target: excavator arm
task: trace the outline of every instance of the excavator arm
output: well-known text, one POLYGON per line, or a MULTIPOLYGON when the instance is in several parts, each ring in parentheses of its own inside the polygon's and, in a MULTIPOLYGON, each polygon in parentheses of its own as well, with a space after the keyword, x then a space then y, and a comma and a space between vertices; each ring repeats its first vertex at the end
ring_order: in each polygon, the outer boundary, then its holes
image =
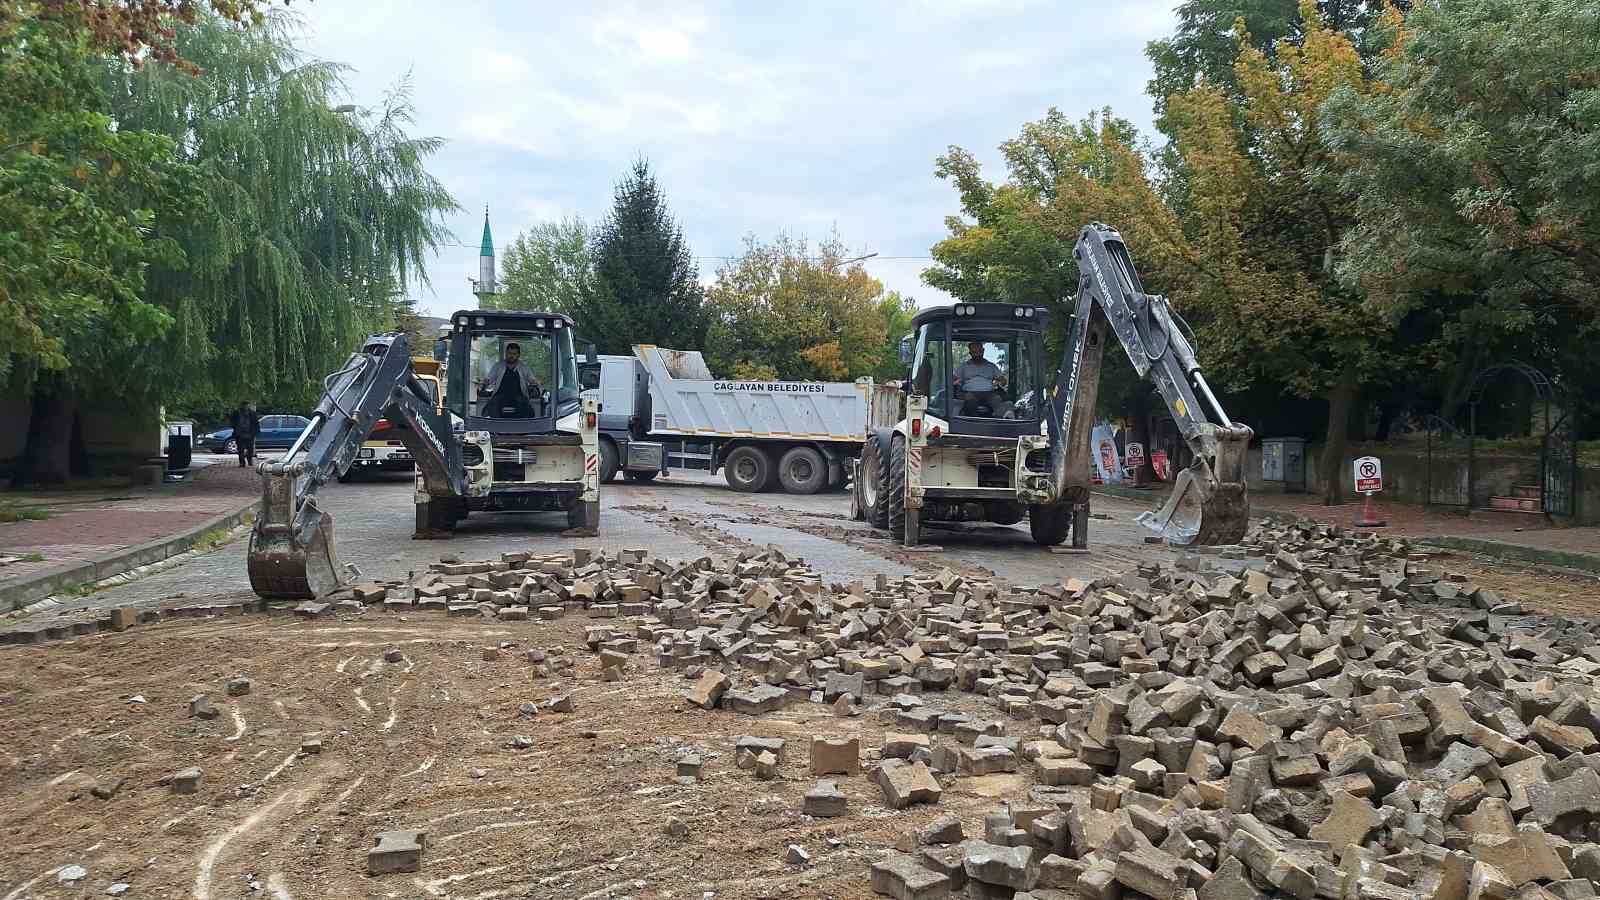
POLYGON ((387 418, 394 427, 389 433, 403 442, 422 474, 425 492, 436 497, 464 496, 465 486, 459 446, 451 435, 449 417, 439 414, 424 387, 413 375, 407 338, 404 334, 372 335, 345 365, 324 380, 324 394, 305 431, 279 460, 258 465, 263 481, 263 506, 251 534, 247 566, 253 590, 265 598, 316 598, 339 588, 348 578, 334 551, 332 517, 317 504, 317 489, 349 468, 379 418, 387 418))
POLYGON ((1051 402, 1048 430, 1052 451, 1052 480, 1057 499, 1074 505, 1073 542, 1080 547, 1086 543, 1090 438, 1106 332, 1116 335, 1138 375, 1154 381, 1195 460, 1178 474, 1171 497, 1159 511, 1142 513, 1138 521, 1176 545, 1235 543, 1243 537, 1248 521, 1248 498, 1243 472, 1246 449, 1253 433, 1247 426, 1231 421, 1202 376, 1191 342, 1176 328, 1175 317, 1164 297, 1145 293, 1124 242, 1115 230, 1096 222, 1082 229, 1074 253, 1080 269, 1076 306, 1051 402))

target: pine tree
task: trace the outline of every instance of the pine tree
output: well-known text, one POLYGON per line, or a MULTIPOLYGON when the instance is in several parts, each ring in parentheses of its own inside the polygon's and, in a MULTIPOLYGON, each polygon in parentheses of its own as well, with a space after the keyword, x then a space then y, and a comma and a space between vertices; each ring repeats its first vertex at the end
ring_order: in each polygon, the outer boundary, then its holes
POLYGON ((703 344, 707 325, 698 273, 679 226, 673 219, 647 162, 640 159, 615 189, 613 213, 601 224, 594 246, 594 284, 575 305, 575 318, 581 335, 607 353, 630 353, 632 344, 645 343, 695 350, 703 344))

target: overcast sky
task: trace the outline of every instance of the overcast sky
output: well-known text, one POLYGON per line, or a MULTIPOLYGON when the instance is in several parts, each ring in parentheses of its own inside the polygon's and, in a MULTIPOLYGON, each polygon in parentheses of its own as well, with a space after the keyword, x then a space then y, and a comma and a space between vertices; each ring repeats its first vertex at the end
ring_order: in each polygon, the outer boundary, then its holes
POLYGON ((305 47, 314 56, 347 64, 352 101, 367 107, 410 72, 419 133, 448 139, 430 166, 465 209, 449 221, 459 246, 445 247, 431 267, 432 290, 414 290, 421 308, 438 316, 474 304, 466 278, 474 274, 485 203, 499 248, 529 226, 575 214, 595 223, 609 210, 614 184, 636 156, 649 159, 706 281, 749 233, 767 239, 781 231, 821 238, 834 229, 849 248, 882 255, 867 265, 872 275, 926 305, 947 299, 919 281, 931 245, 944 235, 943 217, 959 212, 954 189, 933 175, 934 161, 951 143, 976 152, 991 180, 1003 179, 995 147, 1054 105, 1073 118, 1105 105, 1150 132, 1146 43, 1173 28, 1172 0, 1127 0, 1110 4, 1013 0, 940 0, 912 3, 559 4, 421 0, 317 0, 292 6, 306 24, 305 47))

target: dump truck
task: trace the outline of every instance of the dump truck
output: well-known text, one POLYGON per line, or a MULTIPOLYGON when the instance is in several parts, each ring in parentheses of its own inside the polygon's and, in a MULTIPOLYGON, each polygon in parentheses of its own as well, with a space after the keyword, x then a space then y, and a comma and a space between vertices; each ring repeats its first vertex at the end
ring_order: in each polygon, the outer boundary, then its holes
POLYGON ((257 466, 263 482, 263 508, 252 530, 247 560, 252 589, 266 598, 315 598, 340 588, 350 577, 335 553, 333 518, 319 507, 317 493, 322 484, 350 470, 379 418, 393 423, 388 432, 406 448, 417 465, 414 537, 447 536, 469 513, 481 511, 564 511, 569 530, 593 534, 599 515, 598 411, 595 402, 581 397, 571 319, 556 313, 467 310, 453 314, 450 333, 436 342, 434 353, 446 372, 443 411, 418 378, 406 334, 372 335, 342 367, 325 378, 323 395, 308 426, 283 457, 257 466))
POLYGON ((650 345, 636 345, 632 356, 604 355, 583 373, 600 408, 601 481, 610 483, 619 473, 629 480, 647 481, 670 470, 671 448, 690 444, 706 447, 710 471, 721 470, 729 487, 742 492, 780 490, 793 494, 811 494, 844 484, 861 445, 871 382, 828 382, 719 379, 712 376, 699 351, 674 350, 650 345))
POLYGON ((1048 309, 1004 303, 962 303, 921 310, 914 318, 911 339, 902 345, 910 376, 900 387, 878 386, 869 393, 868 421, 852 494, 852 514, 910 546, 919 543, 924 526, 975 521, 1015 524, 1027 518, 1033 541, 1046 546, 1062 544, 1070 534, 1074 547, 1086 548, 1090 500, 1090 438, 1105 337, 1116 337, 1139 376, 1152 378, 1195 458, 1177 477, 1170 498, 1160 510, 1141 514, 1139 522, 1175 545, 1233 543, 1244 537, 1249 503, 1243 467, 1252 429, 1230 420, 1201 373, 1191 341, 1164 296, 1145 293, 1121 234, 1096 222, 1081 229, 1074 251, 1081 273, 1060 365, 1053 380, 1046 378, 1044 343, 1048 309))

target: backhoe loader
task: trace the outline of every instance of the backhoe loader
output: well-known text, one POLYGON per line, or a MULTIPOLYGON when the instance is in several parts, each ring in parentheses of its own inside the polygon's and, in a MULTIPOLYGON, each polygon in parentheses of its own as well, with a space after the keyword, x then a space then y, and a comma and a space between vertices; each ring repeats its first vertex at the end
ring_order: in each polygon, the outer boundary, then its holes
POLYGON ((1073 547, 1086 548, 1090 500, 1090 437, 1106 334, 1115 335, 1139 375, 1154 380, 1195 460, 1177 475, 1171 496, 1160 510, 1141 514, 1137 521, 1175 545, 1233 543, 1244 537, 1249 502, 1242 468, 1252 429, 1231 421, 1202 376, 1192 344, 1164 297, 1145 293, 1122 237, 1111 227, 1095 223, 1082 228, 1074 251, 1081 277, 1055 384, 1047 387, 1042 363, 1047 308, 1001 303, 962 303, 919 311, 905 355, 911 367, 907 382, 876 387, 870 400, 868 432, 856 468, 852 513, 908 545, 917 545, 926 524, 983 521, 1012 525, 1027 517, 1034 542, 1047 546, 1061 544, 1071 534, 1073 547))
POLYGON ((385 434, 402 442, 416 463, 415 538, 444 537, 471 511, 565 511, 569 529, 591 535, 598 525, 599 448, 596 401, 581 398, 571 320, 562 314, 474 310, 455 313, 450 333, 435 344, 434 356, 444 364, 446 390, 442 412, 414 373, 405 334, 373 335, 343 366, 324 380, 324 394, 306 429, 282 457, 257 466, 263 481, 263 507, 251 533, 247 566, 253 591, 265 598, 316 598, 340 588, 350 577, 335 553, 332 517, 318 506, 317 489, 348 470, 377 421, 386 417, 391 426, 385 434))

